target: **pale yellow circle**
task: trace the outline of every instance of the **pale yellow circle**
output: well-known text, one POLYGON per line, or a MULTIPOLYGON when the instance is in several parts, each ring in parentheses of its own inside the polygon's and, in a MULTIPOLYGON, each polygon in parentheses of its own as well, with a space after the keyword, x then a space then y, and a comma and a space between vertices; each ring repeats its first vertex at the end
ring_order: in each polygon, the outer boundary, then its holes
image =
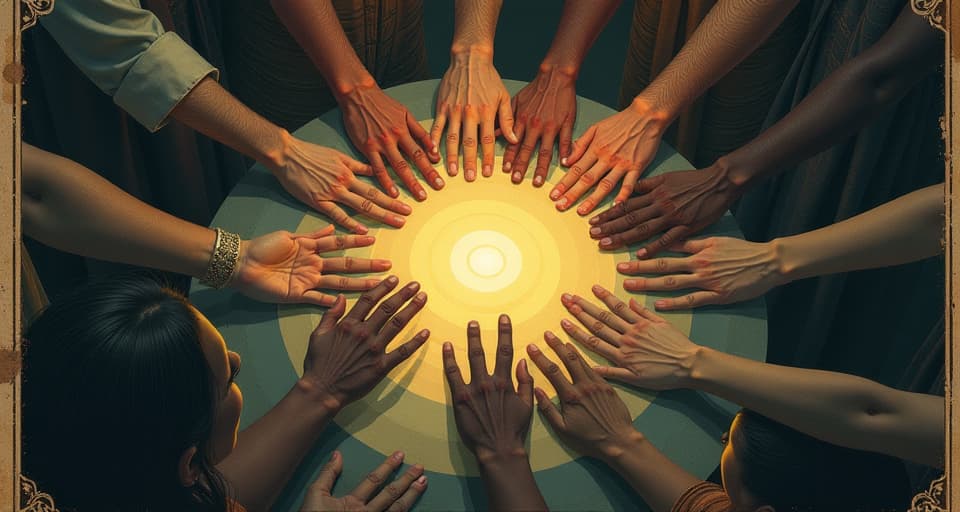
MULTIPOLYGON (((425 327, 431 331, 430 339, 416 354, 393 370, 375 390, 340 413, 334 420, 358 440, 385 454, 402 447, 408 459, 422 464, 429 470, 448 474, 477 475, 474 459, 464 449, 455 430, 445 375, 442 368, 441 348, 444 341, 451 341, 465 381, 471 381, 466 350, 466 322, 479 321, 488 371, 493 372, 499 313, 509 313, 513 324, 514 365, 526 355, 526 345, 536 343, 553 361, 560 361, 542 340, 543 331, 550 330, 567 340, 558 322, 563 318, 573 319, 559 301, 562 293, 577 294, 599 304, 590 289, 595 283, 622 296, 615 264, 629 259, 629 254, 601 252, 587 234, 591 226, 573 211, 557 212, 547 193, 563 176, 556 171, 542 188, 534 188, 528 180, 517 186, 501 173, 468 184, 461 176, 448 178, 442 164, 437 167, 447 184, 441 191, 428 191, 429 198, 421 204, 406 198, 415 208, 402 229, 384 228, 372 232, 378 239, 372 247, 349 250, 351 256, 390 259, 394 263, 390 273, 398 276, 403 284, 416 279, 429 297, 426 306, 388 347, 390 351, 425 327), (456 277, 449 258, 456 243, 470 233, 491 230, 510 240, 521 254, 521 271, 510 284, 492 293, 472 289, 456 277)), ((293 366, 301 374, 307 341, 321 314, 313 309, 280 310, 279 326, 293 366)), ((564 447, 535 413, 528 440, 531 465, 536 472, 572 461, 577 455, 564 447)), ((634 418, 648 406, 654 395, 633 390, 619 392, 634 418)), ((536 385, 553 397, 556 392, 536 366, 527 360, 536 385)), ((327 223, 309 214, 297 229, 298 233, 314 230, 327 223)), ((683 332, 690 332, 690 315, 684 313, 669 320, 683 332)), ((492 245, 504 253, 502 276, 510 264, 509 252, 493 244, 479 244, 473 250, 492 245)), ((581 347, 583 355, 599 365, 608 363, 581 347)), ((497 156, 494 168, 499 170, 502 158, 497 156)), ((359 295, 350 296, 349 309, 359 295)), ((642 304, 643 295, 633 295, 642 304)))
POLYGON ((488 278, 498 276, 504 269, 505 257, 502 251, 494 246, 486 245, 482 245, 470 251, 467 258, 469 270, 479 277, 488 278))
POLYGON ((515 283, 523 268, 523 253, 515 242, 508 236, 499 231, 491 230, 477 230, 465 234, 454 243, 450 251, 449 263, 452 274, 457 281, 471 290, 484 293, 491 293, 499 291, 515 283))

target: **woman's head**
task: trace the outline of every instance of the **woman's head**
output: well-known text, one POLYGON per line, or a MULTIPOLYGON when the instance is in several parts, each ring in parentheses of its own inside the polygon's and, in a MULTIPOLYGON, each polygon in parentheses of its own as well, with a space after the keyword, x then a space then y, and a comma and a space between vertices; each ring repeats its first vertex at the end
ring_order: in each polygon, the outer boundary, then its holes
POLYGON ((213 465, 226 456, 234 446, 242 397, 231 379, 240 363, 236 354, 228 353, 218 332, 183 296, 147 277, 136 276, 85 285, 55 300, 26 331, 23 376, 24 471, 63 505, 81 510, 140 509, 226 509, 225 488, 213 465))

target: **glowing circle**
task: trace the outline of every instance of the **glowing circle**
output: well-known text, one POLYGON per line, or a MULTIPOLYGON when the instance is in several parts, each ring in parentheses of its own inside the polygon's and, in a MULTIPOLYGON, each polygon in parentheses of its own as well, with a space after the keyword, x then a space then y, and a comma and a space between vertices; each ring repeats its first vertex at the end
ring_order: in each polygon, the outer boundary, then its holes
POLYGON ((450 253, 450 270, 457 281, 472 290, 482 293, 491 293, 501 290, 514 283, 520 275, 523 265, 523 253, 515 242, 505 234, 492 230, 479 230, 468 233, 460 238, 454 243, 450 253))

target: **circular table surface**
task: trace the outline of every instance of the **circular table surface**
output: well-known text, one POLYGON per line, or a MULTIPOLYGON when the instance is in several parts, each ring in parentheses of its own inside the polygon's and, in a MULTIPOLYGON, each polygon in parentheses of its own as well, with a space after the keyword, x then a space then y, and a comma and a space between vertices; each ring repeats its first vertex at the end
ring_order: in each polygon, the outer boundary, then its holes
MULTIPOLYGON (((558 320, 567 316, 559 301, 560 292, 573 291, 595 302, 589 286, 599 282, 625 300, 631 296, 648 306, 666 293, 631 294, 624 291, 614 264, 627 260, 638 246, 602 253, 589 238, 587 220, 573 211, 556 212, 546 194, 565 172, 553 162, 546 185, 538 189, 531 186, 533 164, 523 184, 513 185, 499 167, 504 145, 499 142, 494 176, 466 184, 462 172, 452 179, 440 170, 448 185, 438 192, 426 186, 428 200, 419 204, 403 191, 401 195, 415 210, 402 230, 362 220, 378 239, 373 247, 348 250, 347 255, 392 259, 401 282, 416 278, 430 296, 428 304, 396 342, 426 326, 434 333, 427 344, 365 398, 341 412, 303 462, 273 510, 298 510, 304 491, 335 448, 343 451, 345 464, 334 494, 347 493, 379 462, 397 448, 406 452, 406 462, 424 464, 430 485, 415 507, 419 510, 470 510, 487 508, 474 461, 458 440, 440 361, 441 342, 452 340, 465 370, 465 324, 470 317, 480 321, 488 358, 492 358, 497 312, 507 312, 513 319, 516 358, 524 354, 523 345, 539 341, 544 328, 561 334, 558 320)), ((215 291, 193 282, 190 299, 221 331, 229 347, 244 358, 244 370, 237 379, 245 398, 241 429, 254 422, 282 398, 300 374, 308 336, 323 310, 314 306, 261 304, 229 290, 215 291)), ((738 407, 709 395, 686 390, 654 393, 615 385, 634 416, 634 425, 673 461, 703 479, 717 467, 721 450, 719 439, 738 407)), ((600 463, 567 450, 535 413, 528 444, 535 476, 551 510, 597 510, 644 509, 642 502, 620 478, 600 463)), ((309 232, 329 222, 292 198, 262 166, 255 165, 233 190, 211 223, 249 239, 277 230, 309 232)), ((662 315, 699 344, 763 361, 766 350, 766 311, 762 299, 739 304, 662 315)), ((347 138, 337 109, 295 131, 295 137, 335 148, 362 160, 347 138)), ((396 86, 387 90, 429 129, 438 81, 432 80, 396 86)), ((664 143, 643 176, 693 167, 664 143)), ((579 97, 575 136, 615 111, 579 97)), ((742 237, 730 213, 702 234, 742 237)), ((505 79, 506 88, 514 95, 525 83, 505 79)), ((530 364, 536 383, 552 392, 542 375, 530 364)))

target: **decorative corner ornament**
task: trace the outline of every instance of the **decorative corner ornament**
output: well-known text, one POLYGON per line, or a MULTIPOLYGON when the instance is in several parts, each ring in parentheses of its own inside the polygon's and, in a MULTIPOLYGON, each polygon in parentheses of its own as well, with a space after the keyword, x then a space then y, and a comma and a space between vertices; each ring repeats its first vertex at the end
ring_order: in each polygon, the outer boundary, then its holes
POLYGON ((915 496, 912 501, 908 512, 946 512, 945 478, 946 474, 931 482, 929 489, 915 496))
POLYGON ((943 0, 910 0, 912 10, 917 14, 926 18, 929 24, 942 32, 946 33, 946 29, 944 25, 944 4, 943 0))
POLYGON ((59 512, 56 507, 54 501, 51 496, 40 491, 35 482, 20 474, 20 512, 59 512))
POLYGON ((53 9, 55 0, 20 0, 21 6, 21 31, 28 29, 36 24, 40 16, 49 14, 53 9))

